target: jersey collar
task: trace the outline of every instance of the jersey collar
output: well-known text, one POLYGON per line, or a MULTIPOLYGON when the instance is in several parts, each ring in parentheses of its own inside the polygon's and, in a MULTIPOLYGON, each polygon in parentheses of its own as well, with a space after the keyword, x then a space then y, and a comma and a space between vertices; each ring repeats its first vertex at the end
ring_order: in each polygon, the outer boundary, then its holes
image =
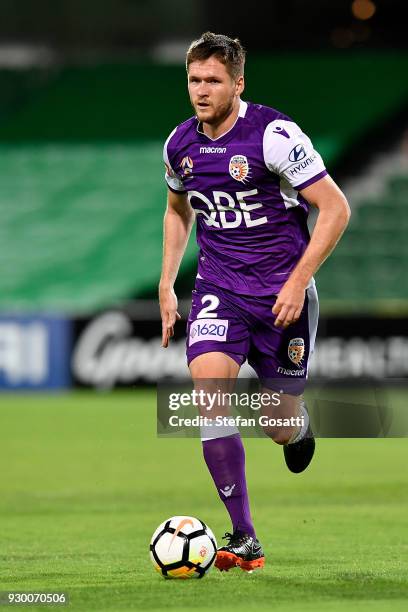
POLYGON ((239 110, 237 117, 233 125, 225 132, 216 138, 214 139, 205 134, 203 130, 202 131, 202 126, 201 122, 198 122, 197 128, 197 132, 205 136, 210 140, 214 142, 221 139, 222 138, 232 130, 235 126, 237 122, 240 117, 245 117, 248 105, 248 103, 240 99, 240 103, 239 110))

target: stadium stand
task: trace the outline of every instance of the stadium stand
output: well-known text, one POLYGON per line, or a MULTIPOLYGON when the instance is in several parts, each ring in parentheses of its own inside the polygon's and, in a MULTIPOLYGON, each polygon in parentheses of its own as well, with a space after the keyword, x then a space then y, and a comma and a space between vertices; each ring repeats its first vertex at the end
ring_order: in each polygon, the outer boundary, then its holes
POLYGON ((401 300, 408 300, 408 244, 406 240, 408 229, 408 173, 404 175, 397 174, 388 178, 381 193, 377 195, 357 202, 352 220, 348 229, 340 242, 333 257, 326 262, 317 275, 318 281, 326 300, 338 306, 340 301, 343 306, 357 310, 364 309, 401 307, 401 300))
MULTIPOLYGON (((8 102, 0 106, 0 251, 3 263, 3 273, 0 279, 0 307, 4 310, 90 311, 128 298, 155 295, 160 263, 162 217, 165 197, 162 160, 162 142, 173 126, 191 114, 185 94, 185 75, 182 67, 147 65, 103 66, 83 68, 69 68, 40 77, 17 78, 0 73, 0 83, 8 82, 8 102)), ((408 84, 394 77, 407 67, 408 59, 404 55, 391 57, 378 55, 354 58, 307 56, 289 56, 275 59, 255 58, 248 66, 248 99, 259 100, 283 109, 298 120, 313 137, 317 148, 323 153, 330 171, 358 138, 397 109, 407 95, 408 84), (353 113, 339 105, 348 86, 353 113), (376 75, 368 68, 375 61, 384 86, 378 91, 376 75), (330 70, 332 87, 328 89, 321 77, 330 70), (295 72, 297 90, 289 97, 295 72), (267 71, 280 77, 264 80, 267 71)), ((403 241, 407 189, 405 176, 389 180, 387 199, 363 202, 336 254, 317 275, 322 295, 340 309, 348 300, 360 300, 370 287, 373 298, 402 298, 403 257, 407 247, 403 241), (380 291, 379 278, 387 279, 380 291)), ((182 271, 180 286, 187 291, 190 286, 196 248, 192 238, 182 271)))
POLYGON ((161 178, 164 169, 161 160, 162 148, 159 143, 140 147, 129 145, 80 145, 64 146, 56 145, 27 145, 21 148, 3 146, 0 150, 2 161, 0 169, 0 228, 3 269, 1 281, 1 301, 3 309, 83 310, 109 304, 152 287, 159 272, 164 190, 161 178))

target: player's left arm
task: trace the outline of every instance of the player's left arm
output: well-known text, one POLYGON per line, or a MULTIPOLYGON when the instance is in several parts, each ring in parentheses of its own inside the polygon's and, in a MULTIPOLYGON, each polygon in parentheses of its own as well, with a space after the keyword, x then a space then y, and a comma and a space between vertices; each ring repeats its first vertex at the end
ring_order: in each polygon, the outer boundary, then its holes
POLYGON ((350 216, 350 208, 346 198, 334 181, 327 175, 300 191, 301 195, 312 205, 318 208, 318 217, 309 243, 302 257, 279 293, 272 311, 276 316, 275 325, 279 327, 286 327, 297 320, 301 313, 305 298, 305 291, 312 277, 321 265, 334 249, 348 223, 350 216))

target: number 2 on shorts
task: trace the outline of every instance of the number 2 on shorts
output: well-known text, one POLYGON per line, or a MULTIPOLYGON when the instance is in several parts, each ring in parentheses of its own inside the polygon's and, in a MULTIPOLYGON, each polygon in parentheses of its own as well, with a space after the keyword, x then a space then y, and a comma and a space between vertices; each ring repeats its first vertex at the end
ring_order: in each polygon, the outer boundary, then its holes
POLYGON ((217 313, 213 312, 218 308, 220 302, 218 297, 214 295, 209 294, 202 296, 201 301, 203 305, 207 302, 209 302, 209 306, 204 306, 198 314, 196 319, 207 318, 217 318, 217 313))

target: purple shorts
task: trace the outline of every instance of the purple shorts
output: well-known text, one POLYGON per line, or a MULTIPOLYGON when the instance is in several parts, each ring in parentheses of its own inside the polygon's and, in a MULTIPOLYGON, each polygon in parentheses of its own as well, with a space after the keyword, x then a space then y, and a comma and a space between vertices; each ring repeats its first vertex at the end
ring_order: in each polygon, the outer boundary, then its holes
POLYGON ((198 277, 192 295, 192 305, 187 324, 187 358, 188 364, 196 357, 205 353, 217 351, 228 355, 241 365, 247 360, 265 386, 274 389, 278 387, 288 393, 299 394, 303 391, 307 375, 309 357, 313 351, 317 328, 318 314, 318 300, 315 285, 306 290, 305 302, 299 320, 285 329, 274 326, 275 318, 272 309, 277 295, 263 296, 243 296, 219 287, 198 277))

